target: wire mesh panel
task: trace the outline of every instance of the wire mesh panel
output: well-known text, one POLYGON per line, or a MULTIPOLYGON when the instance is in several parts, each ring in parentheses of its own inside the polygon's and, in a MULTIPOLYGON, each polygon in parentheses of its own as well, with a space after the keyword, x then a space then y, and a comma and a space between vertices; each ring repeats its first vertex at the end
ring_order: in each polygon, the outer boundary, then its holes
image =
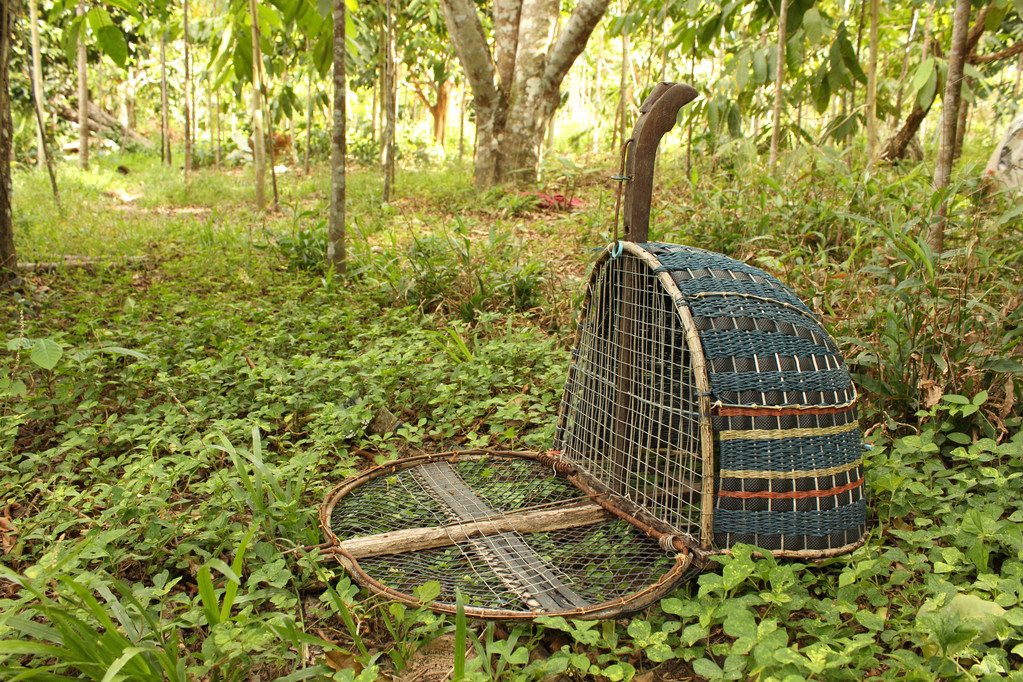
POLYGON ((575 470, 556 460, 531 453, 449 453, 401 460, 369 472, 340 486, 330 495, 321 512, 321 523, 333 544, 336 556, 364 585, 389 596, 413 602, 415 589, 433 580, 442 586, 434 608, 452 611, 459 592, 469 615, 506 618, 531 617, 542 613, 586 617, 607 616, 644 607, 671 588, 691 561, 671 547, 666 548, 638 527, 607 512, 578 486, 575 470))
POLYGON ((651 515, 671 527, 676 534, 700 536, 703 454, 700 447, 700 407, 693 362, 682 322, 670 295, 649 265, 628 251, 599 264, 589 284, 588 299, 563 398, 562 419, 554 445, 566 458, 584 468, 614 492, 644 507, 651 515))

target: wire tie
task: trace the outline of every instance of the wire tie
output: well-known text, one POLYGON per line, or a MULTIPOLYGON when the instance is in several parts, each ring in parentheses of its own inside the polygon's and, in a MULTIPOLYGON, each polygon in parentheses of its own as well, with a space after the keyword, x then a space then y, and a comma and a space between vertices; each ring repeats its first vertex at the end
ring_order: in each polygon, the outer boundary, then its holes
POLYGON ((622 254, 624 247, 623 242, 617 239, 611 249, 611 255, 612 259, 618 258, 622 254))
POLYGON ((674 554, 679 553, 675 546, 675 540, 681 540, 676 535, 664 535, 659 538, 659 544, 664 551, 674 554))

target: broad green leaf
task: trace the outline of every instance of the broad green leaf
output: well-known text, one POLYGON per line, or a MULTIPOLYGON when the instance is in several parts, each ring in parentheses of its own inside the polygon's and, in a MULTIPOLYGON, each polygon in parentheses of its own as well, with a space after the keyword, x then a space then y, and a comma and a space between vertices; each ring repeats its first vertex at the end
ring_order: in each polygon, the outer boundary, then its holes
POLYGON ((349 49, 354 49, 355 53, 359 51, 356 43, 354 43, 354 38, 358 32, 351 13, 346 13, 345 21, 346 41, 349 49))
POLYGON ((723 625, 724 632, 730 636, 737 638, 745 638, 756 639, 758 631, 756 620, 754 614, 746 608, 741 610, 733 610, 728 613, 724 620, 723 625))
POLYGON ((704 657, 693 662, 692 666, 694 673, 710 680, 720 680, 724 678, 724 671, 714 662, 704 657))
POLYGON ((294 23, 304 3, 300 0, 286 0, 282 4, 283 18, 282 16, 283 23, 289 26, 294 23))
POLYGON ((1017 361, 1011 360, 1007 358, 999 358, 985 365, 984 369, 995 372, 1017 374, 1023 374, 1023 364, 1017 361))
POLYGON ((4 390, 7 395, 14 397, 25 397, 27 394, 27 387, 23 380, 15 380, 10 382, 10 384, 4 390))
POLYGON ((417 587, 416 594, 417 598, 424 603, 430 603, 436 600, 441 591, 441 586, 439 582, 435 581, 428 581, 418 588, 417 587))
POLYGON ((120 67, 124 67, 127 61, 128 53, 128 46, 121 29, 113 25, 107 25, 99 28, 96 32, 97 41, 100 47, 106 55, 120 67))
POLYGON ((83 26, 84 17, 77 17, 69 23, 62 36, 62 46, 67 62, 72 65, 76 64, 77 54, 77 46, 80 34, 83 26))
POLYGON ((276 10, 264 4, 259 4, 257 7, 258 17, 261 30, 266 32, 270 29, 283 30, 283 26, 280 16, 276 10))
POLYGON ((113 22, 108 12, 103 7, 94 7, 88 11, 86 15, 89 27, 95 32, 105 26, 112 26, 113 22))
POLYGON ((798 33, 787 41, 785 53, 785 67, 788 73, 794 75, 798 74, 803 63, 803 37, 798 33))
POLYGON ((866 609, 862 609, 855 612, 855 617, 860 624, 869 630, 879 632, 884 629, 884 618, 866 609))
POLYGON ((631 679, 635 673, 635 669, 630 663, 620 662, 611 665, 599 672, 600 674, 613 682, 619 682, 623 680, 631 679))
POLYGON ((328 31, 324 31, 314 45, 313 54, 313 60, 320 78, 325 77, 332 65, 333 61, 333 53, 332 36, 328 31))
POLYGON ((933 69, 930 73, 925 83, 917 93, 917 102, 922 108, 926 109, 931 103, 934 100, 938 84, 938 69, 933 69))
POLYGON ((744 50, 736 56, 735 65, 735 79, 738 92, 744 91, 748 82, 750 74, 750 51, 744 50))
POLYGON ((838 36, 837 40, 840 46, 843 62, 855 80, 866 84, 866 75, 862 69, 855 49, 852 43, 849 39, 846 31, 843 27, 838 36))
POLYGON ((823 21, 817 7, 812 7, 803 14, 803 27, 811 44, 818 44, 822 38, 824 29, 823 21))
POLYGON ((51 339, 48 338, 44 339, 39 339, 34 342, 30 356, 31 361, 40 367, 47 370, 51 370, 57 365, 63 354, 61 346, 51 339))
POLYGON ((735 102, 731 102, 728 110, 726 120, 730 136, 734 138, 739 138, 742 134, 742 120, 741 113, 738 106, 735 102))
POLYGON ((922 89, 935 70, 935 61, 933 57, 929 57, 918 66, 911 81, 911 90, 918 91, 922 89))
POLYGON ((981 642, 988 642, 996 637, 999 623, 1006 614, 1006 610, 995 603, 972 594, 957 594, 945 609, 956 613, 964 620, 975 620, 981 642))
POLYGON ((684 604, 684 602, 680 599, 672 597, 663 599, 660 603, 661 609, 667 613, 675 615, 681 615, 684 604))
POLYGON ((709 635, 709 629, 697 623, 695 623, 686 627, 681 634, 680 639, 683 644, 690 646, 709 635))
POLYGON ((832 92, 838 92, 852 81, 842 57, 840 47, 837 42, 832 44, 829 50, 829 56, 828 63, 830 67, 827 71, 827 78, 829 86, 832 92))
POLYGON ((695 28, 690 24, 682 24, 674 27, 675 35, 669 43, 666 48, 670 52, 677 50, 678 53, 686 55, 690 53, 695 42, 696 34, 695 28))
POLYGON ((640 619, 632 619, 627 628, 628 634, 634 639, 646 639, 650 637, 652 631, 652 627, 648 621, 640 619))
POLYGON ((143 18, 139 11, 138 12, 139 3, 131 0, 106 0, 107 4, 115 6, 123 10, 141 22, 143 18))
POLYGON ((12 351, 27 350, 33 347, 33 340, 25 337, 15 337, 7 341, 6 346, 7 350, 12 351))
POLYGON ((758 85, 766 83, 768 78, 767 57, 767 53, 765 49, 758 49, 753 54, 752 62, 754 81, 758 85))

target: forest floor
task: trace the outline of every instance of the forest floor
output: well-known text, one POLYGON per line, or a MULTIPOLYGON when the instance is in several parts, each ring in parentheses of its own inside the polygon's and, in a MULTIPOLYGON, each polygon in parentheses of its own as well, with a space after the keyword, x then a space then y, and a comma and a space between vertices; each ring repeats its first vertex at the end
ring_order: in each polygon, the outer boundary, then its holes
MULTIPOLYGON (((613 236, 614 193, 603 172, 565 168, 544 185, 525 191, 476 192, 463 169, 402 172, 394 202, 380 204, 378 175, 359 171, 348 176, 348 276, 335 278, 323 266, 328 173, 280 175, 280 208, 258 214, 251 208, 251 175, 198 170, 187 183, 146 156, 102 156, 90 172, 61 167, 62 214, 55 209, 45 175, 22 171, 15 176, 15 235, 22 262, 79 263, 24 274, 21 288, 0 296, 6 345, 0 368, 0 678, 179 679, 427 679, 457 666, 457 619, 370 596, 352 585, 338 565, 308 549, 322 542, 317 510, 334 484, 375 464, 414 452, 477 448, 544 450, 550 446, 588 266, 613 236), (406 425, 396 433, 368 433, 365 426, 385 406, 406 425)), ((957 184, 947 254, 931 254, 918 239, 934 197, 922 169, 849 170, 847 160, 822 154, 794 162, 791 177, 770 178, 751 166, 701 166, 684 178, 668 158, 653 210, 654 238, 720 251, 773 272, 803 297, 835 337, 861 390, 861 428, 875 448, 864 459, 870 497, 868 542, 848 555, 813 563, 759 557, 744 547, 634 617, 593 623, 551 617, 530 625, 472 623, 465 675, 474 679, 988 679, 1023 676, 1023 437, 1020 433, 1023 324, 1019 205, 965 180, 957 184)))

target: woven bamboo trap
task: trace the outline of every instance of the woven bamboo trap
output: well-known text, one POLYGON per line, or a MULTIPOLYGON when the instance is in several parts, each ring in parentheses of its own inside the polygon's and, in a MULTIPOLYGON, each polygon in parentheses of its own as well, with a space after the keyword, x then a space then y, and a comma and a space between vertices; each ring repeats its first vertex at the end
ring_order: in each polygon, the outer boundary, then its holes
POLYGON ((442 590, 431 608, 452 613, 460 592, 468 616, 526 620, 544 614, 600 619, 644 608, 672 590, 679 581, 703 568, 708 556, 747 542, 777 555, 815 559, 850 551, 864 541, 866 516, 861 444, 855 407, 856 393, 835 343, 798 296, 766 272, 720 255, 690 247, 646 242, 654 150, 680 107, 697 94, 686 85, 660 84, 645 103, 626 155, 625 238, 604 250, 592 270, 551 450, 544 452, 467 451, 415 456, 366 471, 331 490, 319 514, 331 552, 363 586, 388 597, 415 603, 414 590, 428 581, 439 581, 442 590))

